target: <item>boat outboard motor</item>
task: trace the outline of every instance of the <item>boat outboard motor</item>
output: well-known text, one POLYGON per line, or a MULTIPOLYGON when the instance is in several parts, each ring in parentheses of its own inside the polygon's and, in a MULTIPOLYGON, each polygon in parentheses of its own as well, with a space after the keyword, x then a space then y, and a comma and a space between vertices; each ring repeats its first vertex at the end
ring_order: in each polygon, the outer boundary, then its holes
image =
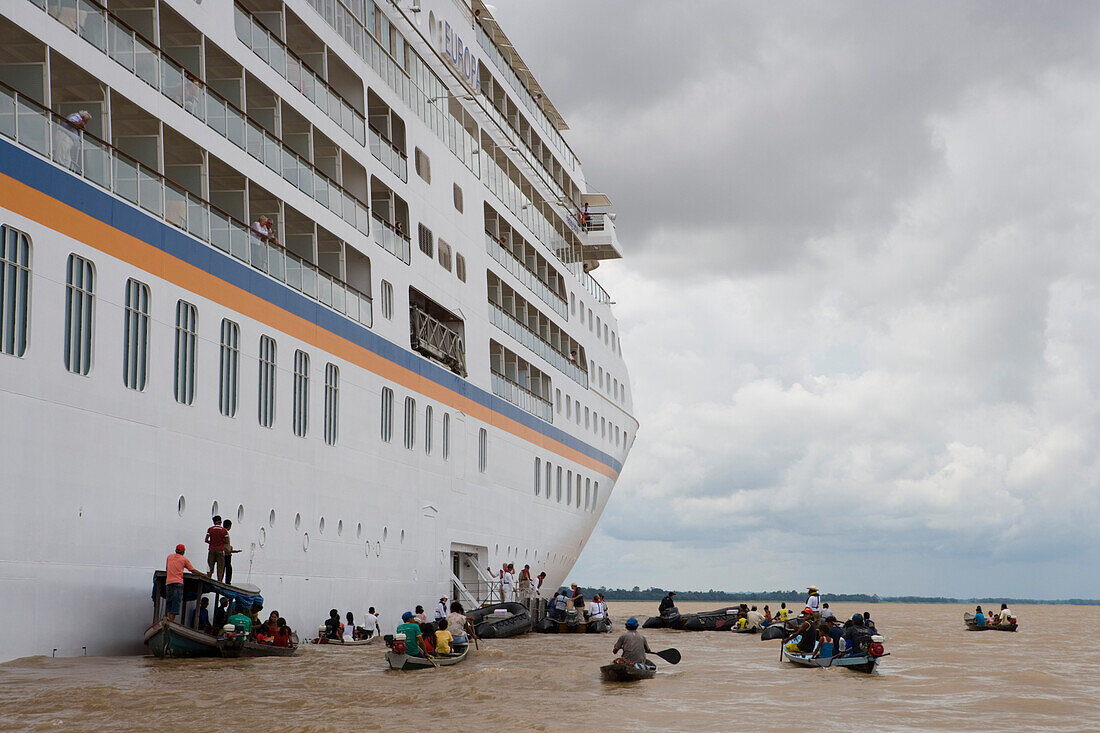
POLYGON ((883 643, 884 637, 880 635, 876 634, 871 636, 867 648, 868 654, 873 657, 879 657, 885 654, 883 643))
POLYGON ((407 652, 406 637, 404 633, 398 633, 394 635, 391 647, 393 652, 397 654, 403 654, 407 652))

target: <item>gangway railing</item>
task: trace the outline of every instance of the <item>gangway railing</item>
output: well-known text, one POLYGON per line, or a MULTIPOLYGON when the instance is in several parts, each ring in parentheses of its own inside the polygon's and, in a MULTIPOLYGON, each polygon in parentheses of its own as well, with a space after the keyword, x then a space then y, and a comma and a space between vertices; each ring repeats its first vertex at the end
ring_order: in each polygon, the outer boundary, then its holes
POLYGON ((467 376, 464 345, 462 338, 457 332, 445 326, 442 322, 426 313, 414 304, 410 306, 410 327, 412 348, 447 365, 452 371, 463 377, 467 376))

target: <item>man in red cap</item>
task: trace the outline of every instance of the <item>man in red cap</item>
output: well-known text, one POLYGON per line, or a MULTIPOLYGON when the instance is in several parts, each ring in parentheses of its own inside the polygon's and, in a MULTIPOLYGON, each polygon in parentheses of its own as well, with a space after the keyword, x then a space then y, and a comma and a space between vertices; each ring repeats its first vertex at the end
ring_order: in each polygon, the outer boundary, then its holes
MULTIPOLYGON (((185 548, 184 544, 178 544, 173 554, 169 555, 166 561, 166 616, 169 621, 175 621, 175 617, 179 612, 183 597, 183 570, 188 570, 196 574, 200 574, 185 556, 185 548)), ((210 577, 211 573, 207 571, 206 576, 210 577)))

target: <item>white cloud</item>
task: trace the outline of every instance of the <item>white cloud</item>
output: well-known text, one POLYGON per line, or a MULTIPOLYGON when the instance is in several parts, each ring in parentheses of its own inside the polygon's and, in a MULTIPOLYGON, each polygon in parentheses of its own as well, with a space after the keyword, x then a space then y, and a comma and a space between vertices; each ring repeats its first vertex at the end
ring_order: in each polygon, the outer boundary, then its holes
POLYGON ((984 4, 737 7, 686 5, 727 20, 691 26, 698 44, 665 49, 661 69, 627 63, 654 32, 641 27, 654 5, 613 5, 630 34, 619 37, 601 84, 616 91, 600 96, 573 85, 570 68, 587 68, 585 47, 543 79, 540 38, 559 22, 544 9, 522 9, 550 26, 512 32, 505 4, 505 26, 575 129, 571 139, 592 177, 617 201, 628 258, 596 273, 614 295, 641 429, 619 486, 576 573, 587 583, 762 588, 831 584, 837 590, 941 594, 1099 596, 1097 511, 1100 507, 1100 240, 1097 216, 1100 187, 1099 29, 1095 8, 1041 14, 1029 5, 984 4))

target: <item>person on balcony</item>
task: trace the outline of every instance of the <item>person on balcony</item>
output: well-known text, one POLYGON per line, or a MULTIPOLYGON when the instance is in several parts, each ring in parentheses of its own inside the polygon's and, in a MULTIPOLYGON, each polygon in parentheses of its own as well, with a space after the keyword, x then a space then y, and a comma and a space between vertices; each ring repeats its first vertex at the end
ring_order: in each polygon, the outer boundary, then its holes
POLYGON ((82 157, 81 134, 91 118, 90 113, 84 109, 68 116, 60 125, 59 132, 57 136, 57 148, 55 160, 78 174, 82 173, 82 157))

